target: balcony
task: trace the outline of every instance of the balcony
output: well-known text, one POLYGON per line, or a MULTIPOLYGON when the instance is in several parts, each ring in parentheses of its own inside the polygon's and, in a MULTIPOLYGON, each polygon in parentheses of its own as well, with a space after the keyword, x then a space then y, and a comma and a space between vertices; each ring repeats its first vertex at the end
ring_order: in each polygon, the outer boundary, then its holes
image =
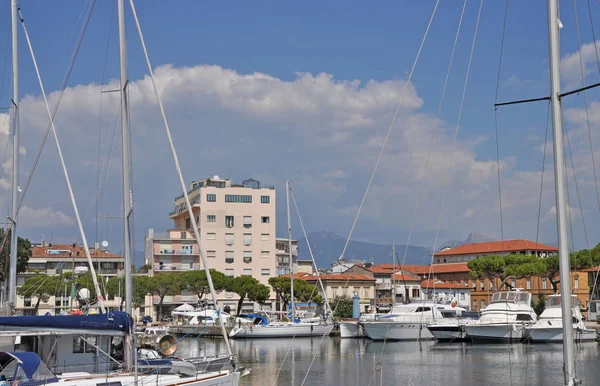
POLYGON ((390 305, 393 303, 393 299, 390 297, 382 297, 380 298, 376 298, 375 300, 375 304, 378 305, 390 305))
POLYGON ((177 272, 193 270, 200 270, 201 268, 200 264, 193 264, 191 267, 190 264, 159 264, 155 263, 153 269, 154 267, 154 271, 161 272, 173 272, 173 271, 177 272))
POLYGON ((198 253, 194 253, 194 251, 190 249, 177 249, 179 250, 173 249, 164 249, 159 251, 159 254, 164 255, 198 255, 198 253))
POLYGON ((391 284, 389 283, 380 283, 376 284, 376 290, 391 290, 391 284))

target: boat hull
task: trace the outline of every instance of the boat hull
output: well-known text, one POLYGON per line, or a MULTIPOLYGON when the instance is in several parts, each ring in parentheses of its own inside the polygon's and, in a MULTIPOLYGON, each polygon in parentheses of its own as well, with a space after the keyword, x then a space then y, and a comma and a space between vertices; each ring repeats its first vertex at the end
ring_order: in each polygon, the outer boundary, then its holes
POLYGON ((526 326, 521 324, 487 324, 483 323, 481 324, 476 323, 465 326, 466 336, 474 342, 497 342, 520 341, 527 337, 526 326))
POLYGON ((333 324, 308 324, 304 325, 300 324, 287 324, 285 325, 260 325, 256 326, 248 325, 237 327, 231 330, 229 337, 235 339, 271 338, 294 337, 319 337, 330 334, 334 326, 333 324))
POLYGON ((340 332, 340 338, 361 338, 365 336, 364 330, 361 324, 357 322, 342 322, 339 324, 340 332))
POLYGON ((363 324, 363 327, 367 336, 374 341, 407 341, 428 340, 432 340, 435 338, 426 327, 426 323, 394 322, 369 322, 363 324))
MULTIPOLYGON (((558 343, 563 343, 563 332, 562 327, 532 327, 527 329, 528 331, 528 341, 535 343, 549 343, 553 342, 558 343)), ((594 330, 584 329, 573 329, 573 341, 594 341, 596 338, 596 333, 594 330)))
POLYGON ((466 333, 463 326, 455 325, 431 325, 427 327, 427 328, 437 341, 461 341, 466 339, 466 333))

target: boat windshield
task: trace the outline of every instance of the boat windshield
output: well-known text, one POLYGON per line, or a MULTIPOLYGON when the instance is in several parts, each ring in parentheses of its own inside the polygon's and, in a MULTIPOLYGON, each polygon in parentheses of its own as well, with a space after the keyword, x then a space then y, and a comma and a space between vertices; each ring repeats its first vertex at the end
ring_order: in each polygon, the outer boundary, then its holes
MULTIPOLYGON (((548 308, 553 307, 560 307, 561 305, 561 298, 560 294, 555 296, 551 296, 549 297, 547 306, 548 308)), ((577 297, 573 296, 571 298, 571 307, 578 307, 579 305, 579 301, 577 297)))
POLYGON ((493 294, 492 298, 491 303, 512 302, 516 302, 529 303, 529 294, 524 292, 500 292, 493 294))

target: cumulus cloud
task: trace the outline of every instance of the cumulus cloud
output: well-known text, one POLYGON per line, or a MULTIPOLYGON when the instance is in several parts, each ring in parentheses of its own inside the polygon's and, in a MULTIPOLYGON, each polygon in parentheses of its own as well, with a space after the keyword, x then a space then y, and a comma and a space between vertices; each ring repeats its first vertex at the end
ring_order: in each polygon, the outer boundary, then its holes
POLYGON ((586 43, 582 45, 581 49, 562 57, 560 63, 562 80, 570 87, 576 86, 581 84, 581 64, 583 64, 583 72, 585 77, 598 70, 596 50, 600 51, 600 44, 599 40, 594 42, 586 43))
MULTIPOLYGON (((244 74, 214 65, 183 67, 165 65, 156 69, 159 91, 163 97, 186 180, 205 178, 216 174, 239 181, 251 176, 268 185, 275 185, 281 195, 286 178, 291 181, 308 230, 326 229, 345 235, 350 228, 401 93, 407 85, 404 80, 361 81, 336 79, 332 74, 297 73, 293 80, 284 80, 262 73, 244 74)), ((454 123, 441 120, 422 110, 424 102, 413 85, 409 83, 402 108, 356 230, 358 238, 395 237, 408 229, 419 188, 420 199, 415 242, 430 246, 441 208, 443 190, 448 177, 450 182, 442 226, 453 238, 477 230, 497 237, 499 216, 495 157, 481 158, 476 151, 489 140, 482 136, 454 141, 454 123), (423 170, 431 137, 436 134, 423 178, 423 170)), ((80 208, 87 228, 92 230, 96 196, 98 150, 102 166, 108 165, 106 189, 103 193, 100 215, 120 216, 120 142, 113 135, 118 117, 119 96, 115 93, 99 93, 103 89, 115 89, 118 82, 113 81, 106 85, 78 85, 66 89, 55 121, 80 208), (102 125, 99 116, 100 97, 103 104, 102 125), (100 128, 101 144, 97 140, 100 128)), ((167 215, 179 190, 148 76, 131 82, 131 110, 136 228, 139 240, 147 227, 158 229, 172 227, 167 215)), ((63 178, 51 141, 39 165, 22 214, 25 229, 51 227, 55 235, 71 239, 76 232, 72 219, 63 178)), ((507 232, 514 237, 525 237, 535 230, 530 221, 537 213, 540 174, 519 175, 515 156, 501 159, 506 219, 522 219, 507 232)), ((23 139, 25 149, 35 150, 48 123, 40 97, 26 95, 21 104, 23 127, 32 134, 23 139)), ((101 230, 107 233, 119 223, 102 220, 101 230)), ((49 95, 51 105, 56 103, 58 92, 49 95)), ((277 212, 285 219, 282 205, 277 212)))

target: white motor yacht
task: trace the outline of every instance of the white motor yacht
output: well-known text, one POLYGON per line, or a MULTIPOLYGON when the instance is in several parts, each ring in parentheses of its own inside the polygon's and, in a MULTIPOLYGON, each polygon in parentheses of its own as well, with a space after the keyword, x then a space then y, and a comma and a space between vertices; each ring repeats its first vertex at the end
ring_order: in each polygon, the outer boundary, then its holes
POLYGON ((453 307, 449 304, 440 304, 430 301, 424 301, 401 305, 396 305, 390 313, 379 317, 373 321, 367 321, 362 323, 366 333, 369 338, 376 341, 388 340, 393 341, 406 340, 410 341, 423 340, 431 340, 435 338, 426 327, 436 320, 443 318, 441 311, 458 308, 461 312, 466 310, 458 307, 453 307))
POLYGON ((466 340, 466 335, 465 326, 470 323, 474 322, 477 319, 461 317, 462 312, 455 309, 453 310, 443 310, 441 313, 443 318, 435 321, 427 326, 427 328, 437 341, 459 341, 466 340))
MULTIPOLYGON (((527 328, 528 336, 528 340, 535 343, 542 342, 563 342, 561 295, 549 295, 546 307, 535 324, 527 328)), ((576 341, 593 341, 596 337, 596 330, 586 328, 580 309, 580 304, 578 299, 575 295, 571 295, 571 309, 573 320, 573 339, 576 341)))
POLYGON ((518 341, 527 337, 526 327, 533 325, 537 320, 537 315, 531 307, 531 294, 523 291, 519 289, 494 293, 490 304, 482 311, 480 319, 464 326, 468 337, 473 341, 518 341))

